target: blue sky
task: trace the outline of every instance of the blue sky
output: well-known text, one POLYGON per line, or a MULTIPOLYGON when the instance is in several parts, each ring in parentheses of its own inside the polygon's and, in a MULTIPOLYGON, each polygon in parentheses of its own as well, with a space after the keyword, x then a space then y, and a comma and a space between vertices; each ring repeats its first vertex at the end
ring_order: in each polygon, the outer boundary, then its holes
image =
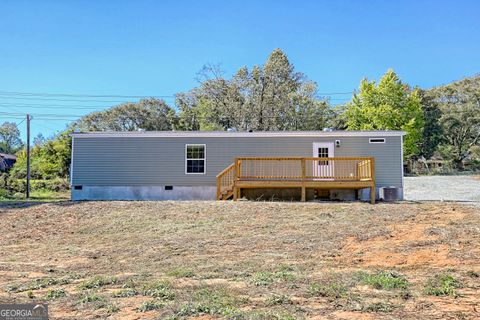
MULTIPOLYGON (((195 75, 205 63, 220 63, 228 76, 244 65, 262 64, 273 49, 282 48, 296 67, 319 85, 319 92, 345 92, 357 88, 361 78, 377 79, 389 68, 393 68, 405 82, 426 88, 447 83, 480 72, 480 1, 209 1, 37 1, 3 0, 0 4, 0 112, 24 112, 47 114, 81 115, 116 103, 92 101, 59 101, 46 97, 31 97, 1 94, 8 91, 23 92, 156 96, 171 95, 196 86, 195 75), (92 110, 74 109, 68 106, 92 106, 92 110)), ((65 127, 68 121, 33 119, 32 124, 33 135, 41 132, 46 136, 65 127)), ((0 121, 22 121, 8 118, 0 113, 0 121)), ((340 95, 331 98, 346 99, 350 96, 340 95)), ((126 100, 92 98, 90 100, 126 100)), ((20 127, 25 138, 23 122, 20 127)))

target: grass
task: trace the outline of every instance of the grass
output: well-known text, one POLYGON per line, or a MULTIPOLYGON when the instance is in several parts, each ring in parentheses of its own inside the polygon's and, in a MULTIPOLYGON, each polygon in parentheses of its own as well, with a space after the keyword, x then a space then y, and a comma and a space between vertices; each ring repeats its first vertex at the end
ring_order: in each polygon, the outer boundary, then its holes
POLYGON ((272 272, 268 271, 261 271, 254 273, 251 280, 254 285, 259 286, 268 286, 276 282, 282 282, 294 281, 296 278, 292 268, 288 266, 282 266, 277 270, 272 272))
POLYGON ((178 267, 166 273, 168 274, 166 275, 178 278, 191 278, 195 276, 194 271, 191 269, 183 267, 178 267))
POLYGON ((153 300, 151 301, 146 301, 141 304, 138 308, 137 310, 140 312, 145 312, 160 309, 165 305, 161 303, 156 301, 157 300, 153 300))
POLYGON ((315 296, 321 297, 325 297, 337 299, 346 297, 348 293, 349 289, 345 285, 338 283, 314 283, 310 285, 309 291, 310 295, 315 296))
POLYGON ((105 299, 105 298, 95 293, 89 293, 82 295, 77 301, 83 304, 84 303, 88 303, 100 301, 104 301, 105 299))
POLYGON ((101 287, 108 285, 117 283, 117 281, 118 281, 116 277, 106 276, 96 276, 92 278, 83 282, 79 285, 79 289, 83 290, 100 288, 101 287))
POLYGON ((0 203, 0 210, 0 254, 0 300, 6 304, 48 300, 50 312, 69 318, 98 318, 187 319, 195 317, 244 320, 307 319, 315 315, 325 319, 336 318, 409 319, 448 318, 458 313, 468 319, 477 316, 470 306, 480 303, 480 298, 471 292, 478 292, 478 272, 480 244, 480 216, 476 207, 451 203, 407 203, 374 205, 355 203, 221 202, 104 202, 0 203))
POLYGON ((404 277, 393 272, 381 271, 375 274, 369 274, 365 275, 363 280, 365 284, 373 286, 376 289, 388 290, 401 289, 408 289, 408 281, 404 277))
POLYGON ((177 309, 173 316, 178 318, 190 316, 196 316, 204 314, 217 315, 227 317, 231 317, 240 314, 236 306, 238 302, 225 288, 202 288, 193 292, 189 298, 189 301, 177 309))
POLYGON ((47 299, 45 300, 54 300, 59 298, 67 296, 66 295, 66 293, 64 289, 60 289, 54 290, 56 289, 52 289, 48 291, 45 298, 47 299))
POLYGON ((27 200, 24 193, 18 193, 10 194, 4 193, 0 194, 0 202, 28 202, 32 201, 39 202, 46 202, 65 201, 70 200, 70 191, 63 191, 59 192, 44 189, 32 190, 30 193, 30 198, 27 200))
POLYGON ((128 289, 124 289, 119 291, 116 291, 112 293, 112 297, 117 298, 122 298, 131 297, 135 296, 139 294, 137 290, 129 288, 128 289))
POLYGON ((113 304, 108 304, 110 305, 107 305, 105 309, 106 309, 106 313, 109 315, 116 313, 120 311, 120 309, 117 305, 113 304))
POLYGON ((172 289, 172 287, 171 283, 163 281, 158 281, 156 282, 150 283, 143 285, 143 286, 140 292, 144 296, 148 296, 162 300, 171 300, 173 299, 175 295, 172 289))
POLYGON ((291 298, 284 294, 276 295, 278 294, 273 294, 266 299, 266 305, 269 306, 279 305, 288 304, 292 304, 291 298))
POLYGON ((4 289, 8 292, 20 292, 36 290, 53 286, 58 285, 64 285, 70 283, 70 279, 66 278, 54 278, 48 277, 50 278, 38 278, 30 282, 24 283, 18 283, 9 285, 4 289))
POLYGON ((461 283, 455 278, 449 274, 439 274, 441 275, 436 275, 428 279, 425 289, 425 293, 428 295, 439 296, 448 296, 457 297, 458 295, 457 289, 462 287, 461 283))
POLYGON ((388 313, 393 311, 396 307, 396 306, 390 303, 381 302, 377 302, 375 303, 374 303, 363 306, 362 310, 364 311, 371 312, 375 312, 388 313))

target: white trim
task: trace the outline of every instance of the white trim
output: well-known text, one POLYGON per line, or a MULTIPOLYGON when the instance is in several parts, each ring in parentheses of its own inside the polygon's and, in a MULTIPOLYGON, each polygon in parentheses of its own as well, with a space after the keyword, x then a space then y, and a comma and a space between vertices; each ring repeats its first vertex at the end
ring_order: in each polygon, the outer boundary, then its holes
POLYGON ((144 137, 185 138, 213 137, 218 138, 231 138, 240 137, 244 138, 267 137, 319 137, 348 137, 352 136, 359 137, 376 137, 397 136, 401 136, 406 133, 402 131, 387 131, 334 131, 330 132, 318 131, 276 131, 252 132, 227 132, 223 131, 219 132, 209 131, 154 131, 139 132, 137 131, 125 132, 102 132, 80 133, 73 133, 70 135, 79 138, 90 138, 113 137, 144 137))
POLYGON ((369 143, 372 144, 382 144, 386 143, 386 138, 381 137, 383 138, 378 137, 380 138, 369 138, 369 143), (371 141, 373 140, 384 140, 382 141, 371 141))
POLYGON ((206 144, 185 144, 185 174, 190 175, 205 175, 207 170, 207 151, 206 144), (200 159, 189 159, 192 160, 203 160, 204 162, 204 172, 193 173, 191 172, 187 172, 187 147, 189 146, 203 146, 204 148, 204 158, 200 159))
POLYGON ((73 187, 73 168, 74 156, 73 158, 74 150, 74 141, 75 137, 73 135, 72 137, 71 154, 70 171, 70 184, 71 190, 73 187))
POLYGON ((317 152, 318 148, 328 148, 329 152, 328 157, 334 157, 334 143, 332 142, 313 142, 312 145, 313 157, 318 157, 318 153, 317 152))
MULTIPOLYGON (((335 143, 333 142, 313 142, 312 145, 312 156, 314 157, 318 157, 318 148, 328 148, 328 157, 333 159, 334 155, 335 143)), ((333 174, 334 171, 333 162, 329 160, 329 164, 323 165, 318 164, 318 172, 322 173, 326 173, 333 174)), ((313 163, 314 168, 316 165, 317 161, 314 161, 313 163)), ((315 167, 312 171, 315 172, 315 167)), ((330 180, 328 179, 321 179, 324 180, 330 180)))

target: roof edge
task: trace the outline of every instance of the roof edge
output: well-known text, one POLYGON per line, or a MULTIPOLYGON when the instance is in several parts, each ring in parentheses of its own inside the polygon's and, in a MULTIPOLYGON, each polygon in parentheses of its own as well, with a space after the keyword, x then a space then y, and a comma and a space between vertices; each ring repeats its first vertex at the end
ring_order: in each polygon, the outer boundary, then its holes
POLYGON ((332 131, 328 132, 324 131, 268 131, 246 132, 206 131, 139 131, 117 132, 98 132, 76 133, 69 134, 73 137, 78 138, 92 138, 107 137, 111 138, 118 137, 159 137, 168 138, 197 137, 205 138, 214 137, 218 138, 245 137, 329 137, 349 137, 353 136, 366 137, 377 137, 398 136, 402 136, 407 133, 403 131, 385 130, 379 130, 377 131, 332 131))

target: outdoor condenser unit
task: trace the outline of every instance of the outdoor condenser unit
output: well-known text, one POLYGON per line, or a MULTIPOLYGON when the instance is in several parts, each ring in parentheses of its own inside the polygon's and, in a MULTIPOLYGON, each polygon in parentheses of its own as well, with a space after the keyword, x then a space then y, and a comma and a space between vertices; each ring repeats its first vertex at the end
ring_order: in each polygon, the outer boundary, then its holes
POLYGON ((394 187, 384 187, 380 188, 380 198, 384 200, 385 201, 396 201, 401 199, 401 192, 400 188, 394 187))

